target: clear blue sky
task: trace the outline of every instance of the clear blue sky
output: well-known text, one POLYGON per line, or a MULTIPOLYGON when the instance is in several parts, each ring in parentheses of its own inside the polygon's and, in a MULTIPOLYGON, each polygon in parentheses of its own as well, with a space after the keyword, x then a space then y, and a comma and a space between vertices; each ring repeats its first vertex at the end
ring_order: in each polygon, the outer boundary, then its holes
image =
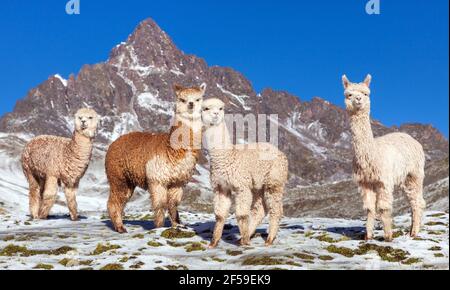
POLYGON ((66 77, 71 73, 77 73, 83 64, 91 64, 106 60, 112 47, 125 40, 141 20, 151 17, 170 35, 182 50, 205 58, 209 65, 230 66, 241 72, 251 80, 258 92, 265 87, 286 90, 307 101, 316 95, 342 106, 343 100, 340 77, 344 72, 353 80, 361 82, 367 73, 373 74, 373 117, 388 125, 394 125, 409 122, 431 123, 448 136, 449 75, 448 0, 381 0, 381 15, 368 16, 365 12, 365 0, 278 1, 246 0, 211 1, 207 0, 184 1, 152 0, 81 0, 81 15, 69 15, 65 14, 65 0, 28 1, 2 0, 0 4, 0 57, 1 61, 0 82, 0 114, 11 111, 17 99, 24 97, 30 89, 57 72, 66 77))

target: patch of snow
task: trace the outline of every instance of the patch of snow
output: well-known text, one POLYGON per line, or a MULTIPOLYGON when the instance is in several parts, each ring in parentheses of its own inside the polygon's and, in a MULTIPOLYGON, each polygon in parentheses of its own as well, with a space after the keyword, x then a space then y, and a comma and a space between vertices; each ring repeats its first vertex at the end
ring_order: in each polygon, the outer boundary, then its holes
POLYGON ((58 78, 62 83, 65 87, 67 87, 68 81, 61 76, 62 75, 56 74, 55 73, 54 77, 58 78))
POLYGON ((231 96, 237 100, 246 111, 250 111, 251 109, 250 107, 246 106, 246 104, 245 100, 249 98, 249 96, 243 95, 237 95, 223 88, 223 86, 219 84, 217 84, 217 87, 224 93, 230 96, 231 96))
POLYGON ((269 120, 277 125, 282 128, 286 130, 295 136, 300 140, 301 140, 303 145, 309 149, 311 151, 317 156, 325 159, 326 157, 325 153, 327 152, 327 149, 316 144, 316 142, 310 138, 306 137, 305 135, 301 133, 297 130, 293 128, 292 124, 289 119, 287 125, 285 125, 281 123, 277 120, 270 117, 269 116, 269 120))
POLYGON ((146 109, 150 111, 156 111, 163 114, 171 116, 173 115, 173 108, 172 110, 173 104, 170 102, 164 101, 159 98, 159 92, 154 93, 150 92, 140 94, 137 98, 137 101, 139 106, 146 109))
POLYGON ((326 141, 326 133, 323 128, 319 120, 317 120, 307 125, 307 130, 309 131, 320 140, 322 141, 326 141))
POLYGON ((114 127, 112 131, 108 131, 104 128, 100 128, 98 134, 111 141, 112 142, 121 136, 128 133, 136 130, 140 128, 139 122, 137 118, 134 114, 130 113, 123 113, 117 118, 112 118, 108 116, 101 117, 101 122, 107 123, 112 122, 114 123, 114 127))
POLYGON ((178 70, 172 69, 169 71, 178 76, 186 75, 182 72, 178 70))
POLYGON ((346 132, 342 132, 338 141, 334 144, 336 148, 337 147, 350 148, 351 144, 351 138, 350 134, 346 132))

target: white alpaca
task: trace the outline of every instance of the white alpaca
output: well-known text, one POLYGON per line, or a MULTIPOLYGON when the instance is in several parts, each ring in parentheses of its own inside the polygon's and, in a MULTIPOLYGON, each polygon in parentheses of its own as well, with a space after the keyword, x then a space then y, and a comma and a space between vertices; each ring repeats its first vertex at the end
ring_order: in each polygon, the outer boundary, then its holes
POLYGON ((363 83, 351 83, 344 74, 343 81, 345 92, 345 102, 350 121, 351 130, 353 137, 354 160, 353 167, 354 177, 360 188, 364 204, 364 209, 368 212, 366 240, 373 240, 373 228, 378 212, 383 223, 386 241, 392 241, 393 237, 392 230, 393 191, 396 186, 402 188, 406 193, 412 208, 412 225, 410 234, 413 238, 419 233, 421 224, 422 215, 425 204, 423 197, 423 187, 425 155, 421 144, 410 136, 403 133, 393 133, 378 138, 374 138, 371 127, 370 118, 370 88, 371 78, 369 74, 363 83))
POLYGON ((40 136, 30 141, 25 147, 22 156, 22 163, 23 171, 29 183, 29 197, 30 213, 33 219, 46 219, 56 199, 58 187, 58 185, 64 185, 64 189, 72 221, 78 219, 77 212, 76 193, 81 179, 84 175, 90 161, 93 145, 93 140, 96 130, 98 121, 98 117, 95 111, 90 109, 80 109, 75 115, 75 129, 72 139, 53 136, 40 136))
POLYGON ((202 121, 205 127, 204 138, 209 153, 211 165, 211 184, 215 194, 214 207, 216 218, 216 223, 210 248, 216 247, 222 235, 225 221, 229 213, 232 201, 232 193, 235 197, 237 220, 241 235, 241 245, 249 245, 250 237, 255 233, 256 229, 268 212, 270 217, 269 233, 266 244, 271 246, 276 237, 283 212, 283 206, 282 202, 285 184, 288 176, 288 162, 286 156, 271 144, 265 143, 242 145, 233 145, 230 138, 224 119, 224 103, 217 99, 209 99, 203 103, 202 121))

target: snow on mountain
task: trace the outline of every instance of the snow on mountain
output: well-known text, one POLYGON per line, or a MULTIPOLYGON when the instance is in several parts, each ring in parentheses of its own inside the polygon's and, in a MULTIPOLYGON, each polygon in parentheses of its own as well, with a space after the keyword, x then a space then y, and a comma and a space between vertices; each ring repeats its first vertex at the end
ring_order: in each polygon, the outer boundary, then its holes
POLYGON ((57 74, 53 76, 57 78, 58 78, 65 87, 67 87, 68 82, 66 82, 68 81, 61 76, 62 75, 57 74))

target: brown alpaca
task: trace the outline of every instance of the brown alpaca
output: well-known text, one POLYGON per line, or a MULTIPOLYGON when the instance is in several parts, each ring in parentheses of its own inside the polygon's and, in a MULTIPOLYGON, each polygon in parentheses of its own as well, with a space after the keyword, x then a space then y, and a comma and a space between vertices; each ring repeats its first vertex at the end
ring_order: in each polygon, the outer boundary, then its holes
POLYGON ((71 219, 78 220, 77 212, 76 193, 80 180, 84 175, 87 169, 91 156, 93 145, 93 139, 97 128, 98 118, 96 112, 90 109, 80 109, 75 116, 75 130, 72 139, 53 136, 40 136, 33 139, 26 145, 22 154, 22 163, 23 171, 29 183, 29 198, 30 214, 33 219, 46 219, 56 199, 58 186, 63 184, 71 219))
POLYGON ((110 194, 108 202, 108 209, 109 215, 116 231, 123 233, 127 232, 122 219, 125 206, 137 186, 150 192, 155 217, 154 221, 156 228, 164 225, 165 212, 168 210, 172 226, 177 226, 180 222, 177 208, 182 198, 183 188, 191 178, 198 159, 201 146, 201 107, 207 84, 203 84, 199 87, 185 88, 175 85, 175 92, 177 97, 176 106, 175 122, 169 133, 159 134, 135 132, 122 136, 111 145, 106 155, 105 167, 110 187, 110 194))

